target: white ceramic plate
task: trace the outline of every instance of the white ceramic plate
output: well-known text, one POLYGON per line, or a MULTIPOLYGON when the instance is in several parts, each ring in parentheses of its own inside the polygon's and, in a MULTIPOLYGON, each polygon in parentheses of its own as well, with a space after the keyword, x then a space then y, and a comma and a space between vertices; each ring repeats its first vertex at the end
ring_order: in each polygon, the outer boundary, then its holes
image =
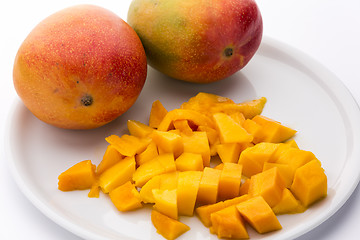
MULTIPOLYGON (((328 197, 301 214, 279 216, 283 229, 272 233, 260 235, 249 229, 251 239, 287 239, 299 236, 319 225, 337 211, 345 202, 352 193, 360 179, 360 148, 354 146, 360 146, 360 116, 358 106, 348 91, 332 73, 306 55, 282 43, 264 37, 260 50, 245 69, 222 81, 206 85, 193 84, 172 80, 150 68, 147 82, 137 102, 128 112, 112 123, 98 129, 86 131, 75 131, 58 129, 43 123, 37 119, 24 107, 20 101, 16 101, 9 123, 8 139, 6 148, 15 179, 25 194, 36 207, 56 223, 85 239, 164 239, 156 231, 150 221, 150 207, 128 213, 121 213, 116 210, 107 196, 102 194, 99 199, 91 199, 87 197, 88 191, 61 192, 57 188, 57 178, 59 174, 77 162, 90 158, 95 164, 99 163, 107 145, 104 139, 108 135, 126 133, 126 120, 133 119, 147 123, 152 102, 159 99, 168 110, 176 108, 200 91, 213 93, 228 97, 238 102, 249 100, 264 96, 269 100, 262 113, 299 131, 295 138, 300 148, 314 152, 322 163, 328 177, 328 197)), ((217 239, 215 235, 211 235, 196 217, 190 218, 180 217, 182 221, 192 229, 178 239, 217 239)))

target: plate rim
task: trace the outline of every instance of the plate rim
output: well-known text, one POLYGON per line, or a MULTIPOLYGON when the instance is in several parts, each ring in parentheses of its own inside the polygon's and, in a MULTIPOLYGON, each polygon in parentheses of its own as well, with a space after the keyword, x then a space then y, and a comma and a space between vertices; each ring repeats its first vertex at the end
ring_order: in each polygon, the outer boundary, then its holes
MULTIPOLYGON (((34 206, 48 218, 58 225, 80 237, 88 239, 108 239, 103 236, 94 236, 94 232, 76 225, 75 225, 56 213, 40 199, 29 189, 17 169, 13 154, 13 147, 11 144, 11 133, 14 127, 13 119, 20 106, 24 106, 19 98, 15 96, 6 119, 5 138, 5 156, 12 175, 17 185, 21 191, 34 206)), ((264 36, 260 47, 271 47, 293 57, 306 59, 310 61, 310 63, 306 62, 305 66, 311 65, 311 69, 321 70, 325 74, 330 76, 331 80, 329 84, 334 84, 341 89, 335 92, 341 91, 346 94, 347 101, 351 101, 352 107, 357 110, 353 113, 358 115, 356 116, 360 121, 360 109, 359 105, 345 84, 329 69, 328 69, 318 61, 308 54, 298 49, 283 42, 267 36, 264 36)), ((301 229, 296 231, 288 237, 285 233, 285 238, 289 237, 293 238, 298 237, 314 229, 334 215, 348 200, 360 182, 360 168, 357 175, 345 195, 332 209, 315 220, 303 225, 301 229)), ((353 149, 354 156, 352 158, 358 157, 360 161, 360 150, 353 149)), ((359 120, 359 128, 360 124, 359 120)))

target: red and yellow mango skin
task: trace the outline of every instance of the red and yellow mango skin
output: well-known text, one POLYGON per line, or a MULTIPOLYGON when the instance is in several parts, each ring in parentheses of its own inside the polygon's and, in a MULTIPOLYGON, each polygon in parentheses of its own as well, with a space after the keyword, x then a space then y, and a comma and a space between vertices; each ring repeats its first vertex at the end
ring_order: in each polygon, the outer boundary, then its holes
POLYGON ((261 14, 254 0, 170 0, 133 0, 129 9, 127 21, 138 34, 144 46, 148 59, 149 65, 170 77, 190 82, 207 83, 223 79, 242 69, 250 60, 258 49, 262 38, 263 26, 261 14))
POLYGON ((87 129, 99 127, 113 120, 129 109, 136 100, 142 89, 147 75, 147 65, 145 52, 140 40, 135 32, 128 24, 115 14, 105 9, 91 5, 79 5, 59 11, 48 17, 38 24, 30 33, 19 48, 14 64, 13 75, 13 80, 16 91, 28 109, 37 117, 47 123, 61 128, 76 129, 87 129))

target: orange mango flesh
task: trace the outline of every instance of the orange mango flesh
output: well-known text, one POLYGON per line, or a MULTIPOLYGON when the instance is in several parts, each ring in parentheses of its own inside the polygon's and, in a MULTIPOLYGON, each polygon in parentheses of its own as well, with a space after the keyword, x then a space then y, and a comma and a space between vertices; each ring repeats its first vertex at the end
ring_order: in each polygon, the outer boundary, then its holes
POLYGON ((327 192, 327 179, 320 162, 313 153, 301 149, 293 139, 289 139, 296 131, 260 114, 266 100, 261 99, 239 104, 227 98, 205 93, 200 93, 181 106, 183 108, 165 112, 160 102, 154 104, 151 113, 158 123, 157 128, 132 120, 128 121, 129 134, 121 136, 111 135, 105 139, 109 144, 97 169, 90 161, 80 163, 59 175, 59 190, 91 189, 88 197, 98 197, 100 189, 111 197, 114 204, 121 211, 130 211, 147 204, 153 204, 157 231, 167 239, 174 239, 187 229, 177 220, 182 216, 194 216, 194 211, 203 224, 220 238, 246 238, 247 232, 244 225, 248 224, 261 234, 267 232, 282 229, 276 215, 304 212, 310 205, 326 196, 327 192), (220 164, 212 166, 213 158, 220 160, 220 164), (244 112, 236 112, 236 109, 245 109, 244 112), (72 176, 72 182, 67 181, 68 176, 72 176), (162 221, 170 218, 172 223, 162 221), (265 138, 264 133, 273 135, 265 138), (122 196, 129 196, 126 202, 122 196), (268 140, 258 142, 259 138, 268 140))
POLYGON ((155 210, 154 209, 151 213, 151 220, 153 224, 157 230, 158 233, 162 235, 165 239, 170 240, 176 239, 178 237, 189 230, 190 230, 190 227, 186 225, 159 212, 155 210))
POLYGON ((59 180, 58 187, 60 190, 65 191, 79 190, 88 189, 95 183, 96 179, 95 174, 95 170, 96 166, 92 164, 90 160, 86 160, 81 162, 80 162, 71 167, 67 170, 59 175, 58 180, 59 180))

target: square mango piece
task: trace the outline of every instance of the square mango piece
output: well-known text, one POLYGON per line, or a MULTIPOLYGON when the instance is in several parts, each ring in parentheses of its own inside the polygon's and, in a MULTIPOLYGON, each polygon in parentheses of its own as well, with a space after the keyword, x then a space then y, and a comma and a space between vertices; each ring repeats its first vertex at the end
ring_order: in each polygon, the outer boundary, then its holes
POLYGON ((155 204, 154 209, 171 218, 177 220, 178 218, 177 197, 177 190, 175 189, 171 190, 165 189, 166 190, 158 189, 153 189, 152 192, 155 204))
POLYGON ((251 196, 262 196, 267 203, 272 207, 276 205, 281 199, 283 191, 285 187, 285 183, 282 177, 281 177, 277 168, 272 168, 258 174, 252 176, 250 182, 248 193, 251 196))
POLYGON ((249 224, 259 233, 265 233, 281 229, 282 227, 276 216, 273 211, 267 203, 261 196, 257 196, 249 199, 236 205, 236 207, 240 213, 249 224))
POLYGON ((183 151, 185 152, 201 154, 203 161, 203 166, 205 167, 209 167, 210 165, 210 158, 211 158, 210 154, 210 150, 208 138, 206 132, 194 131, 191 135, 181 134, 182 139, 183 143, 183 151))
POLYGON ((181 154, 175 161, 177 171, 202 171, 204 168, 203 163, 203 159, 201 155, 201 154, 185 152, 181 154))
POLYGON ((101 174, 98 179, 99 183, 99 185, 104 193, 107 193, 111 191, 121 185, 131 180, 132 176, 135 171, 136 164, 135 161, 135 157, 126 157, 124 158, 101 174))
POLYGON ((190 227, 181 222, 171 218, 155 210, 152 210, 151 215, 151 220, 158 233, 162 235, 165 239, 169 240, 173 240, 177 238, 189 230, 190 230, 190 227))
POLYGON ((171 153, 173 154, 175 158, 179 156, 180 156, 183 151, 184 150, 182 137, 174 132, 170 132, 170 131, 166 132, 155 130, 154 130, 151 135, 152 140, 153 140, 158 147, 158 148, 162 150, 162 153, 171 153))
POLYGON ((249 236, 243 219, 239 212, 235 206, 231 206, 218 211, 211 214, 211 219, 212 225, 210 228, 210 232, 217 235, 219 239, 225 238, 240 239, 249 238, 249 236))
POLYGON ((235 163, 224 163, 223 169, 222 169, 220 178, 219 183, 218 197, 223 200, 232 198, 240 196, 239 195, 239 191, 241 183, 242 173, 242 165, 235 163))
POLYGON ((275 153, 279 145, 274 143, 271 143, 263 142, 250 147, 249 147, 242 151, 239 158, 238 163, 242 165, 243 167, 243 171, 242 169, 244 176, 245 176, 249 178, 253 175, 262 172, 264 163, 269 161, 274 153, 275 153))
POLYGON ((62 173, 58 176, 58 189, 62 191, 82 190, 86 189, 90 189, 96 181, 96 176, 95 172, 96 166, 92 164, 90 160, 85 160, 74 165, 62 173))
POLYGON ((160 154, 156 157, 155 158, 144 163, 138 167, 134 173, 133 172, 132 178, 135 183, 136 187, 141 187, 154 176, 159 175, 164 173, 168 173, 176 171, 176 167, 173 154, 169 153, 163 153, 165 154, 160 154))
POLYGON ((312 160, 306 164, 296 170, 293 183, 290 189, 296 198, 299 199, 304 206, 307 207, 313 203, 326 196, 327 194, 327 178, 319 160, 312 160))
POLYGON ((202 204, 211 204, 216 203, 218 195, 220 177, 221 177, 222 170, 220 170, 208 167, 205 167, 201 178, 197 197, 197 201, 202 204))
POLYGON ((196 201, 202 173, 201 171, 186 171, 184 172, 179 172, 178 176, 177 195, 178 211, 179 215, 189 216, 193 216, 196 201))
POLYGON ((142 203, 141 202, 139 193, 133 184, 129 181, 127 181, 127 182, 123 184, 109 192, 110 199, 118 210, 124 212, 134 210, 142 207, 142 203))
POLYGON ((300 213, 305 211, 305 207, 297 200, 288 188, 285 188, 283 191, 282 197, 279 203, 272 208, 274 212, 276 215, 285 214, 289 214, 300 213))

